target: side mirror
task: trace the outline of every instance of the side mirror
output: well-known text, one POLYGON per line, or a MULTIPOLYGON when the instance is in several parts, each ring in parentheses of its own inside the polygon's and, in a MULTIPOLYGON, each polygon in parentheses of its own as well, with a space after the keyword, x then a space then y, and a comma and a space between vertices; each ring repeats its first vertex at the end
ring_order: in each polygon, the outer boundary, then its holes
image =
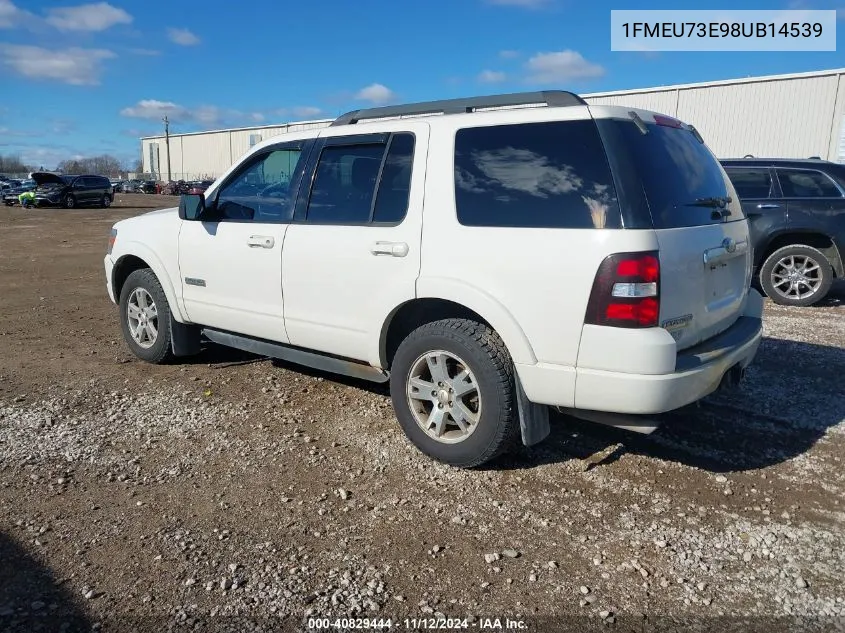
POLYGON ((179 211, 179 217, 184 220, 191 221, 196 221, 201 219, 206 209, 205 202, 205 196, 202 194, 184 194, 180 196, 179 211))

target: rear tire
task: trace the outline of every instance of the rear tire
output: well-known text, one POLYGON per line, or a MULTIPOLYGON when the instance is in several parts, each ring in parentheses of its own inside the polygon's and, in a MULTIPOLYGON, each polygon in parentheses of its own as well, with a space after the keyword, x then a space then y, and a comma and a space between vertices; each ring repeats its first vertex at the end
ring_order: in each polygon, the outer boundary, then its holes
POLYGON ((72 195, 67 195, 64 201, 64 207, 68 209, 72 209, 76 207, 76 200, 74 196, 72 195))
POLYGON ((111 204, 111 197, 108 195, 104 195, 101 204, 103 208, 109 208, 111 204))
POLYGON ((150 268, 135 270, 127 278, 121 290, 119 304, 120 323, 124 338, 131 350, 138 358, 153 364, 163 364, 173 358, 170 325, 171 313, 166 297, 159 281, 150 268))
POLYGON ((481 323, 464 319, 446 319, 423 325, 415 330, 399 345, 391 367, 390 389, 394 409, 402 429, 410 441, 425 454, 438 461, 461 468, 470 468, 486 463, 506 451, 516 443, 519 427, 515 401, 513 364, 504 343, 496 332, 481 323))
POLYGON ((803 307, 814 305, 826 297, 833 283, 833 271, 830 263, 822 252, 808 245, 790 245, 774 251, 766 260, 760 270, 759 281, 766 295, 775 303, 788 306, 803 307))

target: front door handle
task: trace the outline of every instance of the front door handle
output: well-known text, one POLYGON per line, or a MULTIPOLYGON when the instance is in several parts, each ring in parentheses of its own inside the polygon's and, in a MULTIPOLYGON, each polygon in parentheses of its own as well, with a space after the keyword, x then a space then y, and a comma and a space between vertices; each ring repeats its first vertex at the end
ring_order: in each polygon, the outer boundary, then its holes
POLYGON ((380 241, 373 244, 370 249, 371 254, 376 255, 389 255, 395 257, 405 257, 409 251, 409 247, 407 243, 401 242, 394 242, 380 241))
POLYGON ((780 204, 768 203, 762 203, 757 205, 757 209, 775 209, 780 208, 780 204))
POLYGON ((255 235, 251 235, 247 241, 247 245, 251 248, 259 248, 272 249, 274 245, 274 238, 271 236, 255 235))

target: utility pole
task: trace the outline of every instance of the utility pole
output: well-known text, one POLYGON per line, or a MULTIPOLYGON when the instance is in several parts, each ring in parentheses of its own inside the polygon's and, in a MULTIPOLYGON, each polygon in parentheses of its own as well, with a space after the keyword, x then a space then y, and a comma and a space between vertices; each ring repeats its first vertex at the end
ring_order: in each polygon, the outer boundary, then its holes
POLYGON ((168 183, 172 182, 171 171, 170 148, 169 139, 169 121, 167 116, 165 115, 163 119, 165 124, 166 146, 167 163, 168 183))

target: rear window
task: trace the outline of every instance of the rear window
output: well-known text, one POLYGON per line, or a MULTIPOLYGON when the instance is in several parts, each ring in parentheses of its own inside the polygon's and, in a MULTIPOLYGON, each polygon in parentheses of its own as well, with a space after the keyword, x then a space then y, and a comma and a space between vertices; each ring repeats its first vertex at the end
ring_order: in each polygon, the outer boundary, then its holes
POLYGON ((705 144, 701 143, 689 129, 647 123, 645 135, 633 120, 606 119, 599 122, 602 137, 611 152, 623 154, 616 161, 617 176, 626 179, 630 193, 639 188, 645 196, 653 228, 660 229, 688 227, 722 222, 716 207, 706 206, 708 200, 730 197, 728 221, 742 220, 744 216, 735 190, 721 165, 705 144))
POLYGON ((460 129, 456 134, 454 174, 457 217, 461 224, 469 226, 550 228, 620 228, 621 220, 612 176, 594 120, 530 123, 460 129))

